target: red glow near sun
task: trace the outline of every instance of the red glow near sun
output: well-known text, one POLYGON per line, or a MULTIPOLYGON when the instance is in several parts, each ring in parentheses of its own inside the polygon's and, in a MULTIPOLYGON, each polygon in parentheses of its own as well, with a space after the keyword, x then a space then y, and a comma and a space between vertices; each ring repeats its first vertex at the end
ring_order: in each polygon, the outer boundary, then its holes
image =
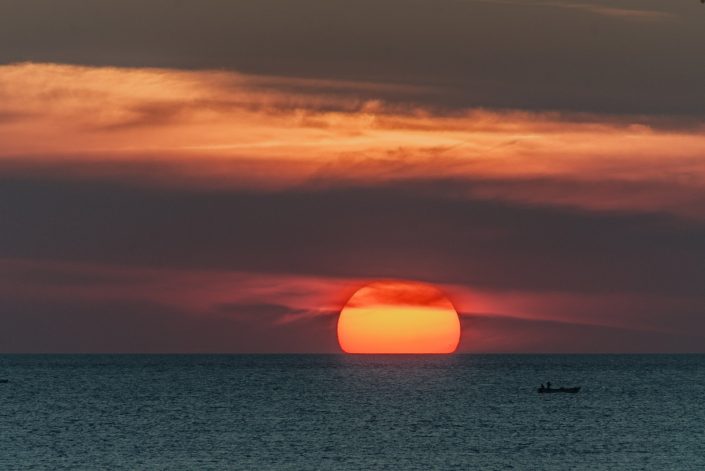
POLYGON ((400 281, 382 281, 371 283, 359 289, 347 302, 340 313, 337 330, 340 347, 347 353, 451 353, 456 350, 460 339, 460 323, 458 315, 450 300, 437 288, 423 283, 400 281))

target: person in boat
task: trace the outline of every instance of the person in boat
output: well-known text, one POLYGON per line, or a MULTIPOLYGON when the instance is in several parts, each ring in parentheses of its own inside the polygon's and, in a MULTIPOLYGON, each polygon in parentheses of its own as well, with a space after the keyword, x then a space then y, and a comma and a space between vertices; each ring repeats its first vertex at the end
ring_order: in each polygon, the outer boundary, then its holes
POLYGON ((543 383, 540 385, 540 389, 543 390, 545 389, 545 387, 543 383))
POLYGON ((546 385, 547 383, 546 389, 551 389, 551 382, 547 382, 546 385))

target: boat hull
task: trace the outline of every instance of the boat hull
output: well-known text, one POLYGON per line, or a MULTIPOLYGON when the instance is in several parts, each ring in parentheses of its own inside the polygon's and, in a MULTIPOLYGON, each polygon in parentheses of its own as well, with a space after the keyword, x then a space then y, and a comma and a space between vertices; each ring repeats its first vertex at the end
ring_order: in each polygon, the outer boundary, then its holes
POLYGON ((581 388, 579 387, 565 388, 561 387, 563 388, 538 388, 537 392, 540 394, 565 393, 574 394, 579 392, 581 388))

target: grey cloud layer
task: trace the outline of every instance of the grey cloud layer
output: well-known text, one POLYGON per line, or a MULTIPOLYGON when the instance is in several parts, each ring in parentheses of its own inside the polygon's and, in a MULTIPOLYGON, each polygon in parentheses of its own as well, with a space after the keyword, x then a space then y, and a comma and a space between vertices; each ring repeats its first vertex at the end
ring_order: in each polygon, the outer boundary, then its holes
MULTIPOLYGON (((326 187, 273 191, 185 189, 39 177, 5 175, 0 181, 0 259, 5 259, 0 279, 0 343, 3 351, 29 352, 244 352, 251 351, 336 352, 335 316, 319 312, 313 315, 274 296, 270 303, 205 299, 204 309, 188 308, 150 295, 149 285, 163 276, 143 270, 154 266, 209 271, 216 280, 219 271, 368 278, 387 277, 413 278, 493 291, 499 297, 522 291, 548 297, 534 314, 562 321, 466 313, 462 351, 702 351, 705 268, 705 225, 700 221, 653 213, 602 212, 504 202, 462 196, 478 182, 434 180, 330 188, 326 187), (571 298, 566 304, 549 300, 559 291, 571 298), (66 265, 50 261, 86 262, 66 265), (280 323, 292 315, 294 322, 280 323), (101 266, 125 268, 102 270, 101 266)), ((167 278, 159 285, 165 293, 175 293, 184 282, 167 278)), ((227 288, 238 291, 237 281, 227 288)))
POLYGON ((700 221, 682 219, 659 213, 596 212, 447 196, 447 186, 460 182, 434 181, 343 188, 295 189, 278 192, 256 192, 240 190, 189 190, 150 188, 116 184, 5 177, 0 185, 0 211, 4 224, 0 237, 0 257, 66 260, 151 266, 197 268, 352 277, 401 277, 510 290, 514 289, 581 292, 637 292, 702 296, 705 279, 705 225, 700 221))
MULTIPOLYGON (((702 115, 705 108, 705 62, 700 60, 705 37, 705 9, 696 1, 665 2, 658 0, 598 2, 466 2, 454 0, 364 0, 353 2, 338 0, 269 0, 236 2, 168 0, 101 2, 86 0, 5 0, 0 7, 0 62, 45 61, 108 65, 190 68, 223 68, 286 76, 401 82, 444 87, 445 93, 427 95, 427 103, 447 108, 477 106, 627 113, 657 113, 702 115)), ((392 91, 388 99, 399 98, 392 91)))
POLYGON ((159 353, 302 352, 312 353, 338 351, 334 334, 336 316, 320 316, 284 326, 274 324, 270 321, 286 311, 284 307, 266 305, 231 307, 231 313, 221 313, 217 315, 198 316, 175 308, 147 302, 90 302, 73 300, 51 301, 23 298, 4 302, 0 322, 0 351, 22 353, 102 353, 106 352, 159 353))
POLYGON ((524 319, 508 316, 470 314, 463 316, 464 334, 462 347, 478 351, 501 352, 549 352, 563 353, 586 352, 650 353, 659 352, 698 352, 702 350, 703 336, 696 332, 691 335, 675 334, 642 330, 637 327, 629 329, 579 323, 524 319))
MULTIPOLYGON (((90 302, 73 300, 49 301, 35 298, 18 298, 5 302, 0 320, 0 344, 3 352, 92 353, 116 352, 143 353, 317 352, 324 353, 339 352, 335 335, 336 315, 310 317, 295 323, 277 325, 271 322, 287 312, 287 307, 274 305, 232 305, 220 313, 198 316, 175 308, 147 302, 90 302)), ((560 322, 471 313, 463 315, 464 334, 460 351, 487 352, 702 352, 703 336, 696 331, 691 334, 671 334, 659 332, 566 322, 560 322)))

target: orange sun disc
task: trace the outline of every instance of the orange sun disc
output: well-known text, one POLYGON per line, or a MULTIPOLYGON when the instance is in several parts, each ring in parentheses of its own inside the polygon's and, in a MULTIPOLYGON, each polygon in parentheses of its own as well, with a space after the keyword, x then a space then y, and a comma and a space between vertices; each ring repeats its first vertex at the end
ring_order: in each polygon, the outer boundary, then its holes
POLYGON ((368 284, 356 291, 343 308, 339 316, 337 329, 339 344, 345 353, 383 353, 388 354, 415 353, 451 353, 456 350, 460 339, 460 323, 458 315, 450 300, 437 288, 423 283, 400 281, 381 281, 368 284))

